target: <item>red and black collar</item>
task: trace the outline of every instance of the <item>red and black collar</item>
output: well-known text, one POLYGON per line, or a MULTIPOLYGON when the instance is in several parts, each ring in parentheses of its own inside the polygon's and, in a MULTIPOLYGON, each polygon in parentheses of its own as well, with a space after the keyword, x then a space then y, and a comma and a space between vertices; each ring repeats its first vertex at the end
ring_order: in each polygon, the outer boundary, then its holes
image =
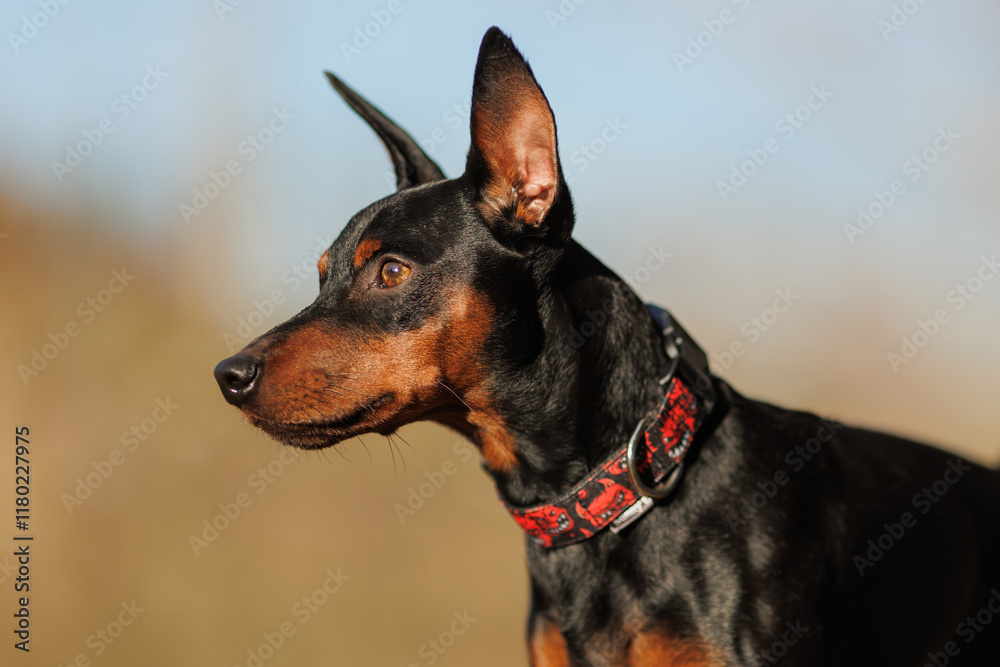
POLYGON ((660 499, 672 494, 683 475, 684 461, 695 435, 714 405, 715 391, 705 354, 666 310, 649 305, 651 313, 663 332, 664 345, 671 364, 667 374, 659 381, 665 388, 665 396, 658 409, 648 414, 640 421, 627 445, 595 469, 563 496, 553 502, 526 508, 512 506, 501 496, 501 501, 514 518, 537 543, 546 548, 556 548, 586 540, 607 527, 616 533, 642 516, 660 499))

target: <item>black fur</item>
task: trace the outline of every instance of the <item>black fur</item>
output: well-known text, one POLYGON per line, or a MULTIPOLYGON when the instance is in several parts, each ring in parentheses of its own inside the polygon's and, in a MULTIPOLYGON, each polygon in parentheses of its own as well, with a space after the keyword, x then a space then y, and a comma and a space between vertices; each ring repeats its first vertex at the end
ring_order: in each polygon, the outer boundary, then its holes
MULTIPOLYGON (((624 664, 640 631, 703 643, 721 665, 782 665, 924 665, 953 642, 959 653, 947 665, 995 665, 1000 654, 1000 613, 968 642, 959 625, 982 608, 1000 584, 1000 474, 935 449, 747 399, 718 379, 719 404, 702 429, 678 492, 620 535, 606 531, 579 545, 548 551, 528 542, 533 598, 529 634, 548 621, 559 627, 573 665, 624 664), (883 555, 859 572, 859 562, 887 530, 895 530, 905 511, 916 519, 883 555), (957 469, 963 473, 936 502, 916 501, 923 490, 957 469), (773 482, 779 470, 788 474, 784 485, 773 482), (802 447, 820 448, 806 460, 802 447)), ((443 307, 443 288, 459 285, 488 296, 493 312, 491 330, 481 353, 495 405, 515 439, 517 463, 509 472, 491 471, 502 494, 516 505, 530 505, 559 497, 625 442, 637 422, 663 398, 657 380, 667 367, 659 332, 642 302, 625 283, 569 237, 573 224, 572 203, 560 170, 555 199, 539 227, 522 225, 509 205, 498 214, 483 211, 484 188, 491 175, 479 145, 472 145, 465 175, 448 181, 407 135, 332 75, 333 85, 376 130, 391 153, 401 191, 357 213, 333 245, 316 303, 249 346, 242 362, 222 361, 220 383, 230 402, 235 383, 260 381, 269 351, 306 323, 318 320, 355 331, 359 338, 417 330, 443 307), (387 259, 413 266, 412 278, 400 288, 388 291, 369 289, 387 259), (370 236, 384 240, 383 247, 359 269, 350 260, 360 240, 370 236), (604 320, 582 347, 573 335, 585 321, 604 320), (242 369, 249 353, 257 367, 249 381, 242 369)), ((474 85, 473 124, 485 105, 497 105, 505 76, 532 72, 506 36, 494 27, 484 38, 474 85)), ((329 425, 290 425, 270 432, 293 446, 325 447, 353 434, 362 416, 329 425)), ((464 410, 458 397, 431 417, 454 426, 464 410)))

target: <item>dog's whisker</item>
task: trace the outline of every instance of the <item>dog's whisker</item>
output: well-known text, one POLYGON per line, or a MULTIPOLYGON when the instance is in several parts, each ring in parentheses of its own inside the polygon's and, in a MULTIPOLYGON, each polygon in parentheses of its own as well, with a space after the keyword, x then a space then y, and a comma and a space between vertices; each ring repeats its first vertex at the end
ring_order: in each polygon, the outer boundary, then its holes
POLYGON ((341 385, 337 385, 337 388, 341 390, 350 392, 360 397, 363 397, 363 394, 361 392, 349 387, 341 385))
MULTIPOLYGON (((322 390, 331 392, 336 394, 346 399, 350 398, 345 394, 334 389, 330 387, 326 387, 322 390)), ((372 414, 376 414, 374 408, 370 405, 366 403, 362 406, 366 409, 372 414)))
MULTIPOLYGON (((403 466, 404 474, 408 471, 408 467, 406 462, 405 457, 402 451, 397 444, 396 445, 394 440, 393 443, 396 448, 398 452, 403 466)), ((398 434, 393 434, 396 435, 398 438, 398 434)))
POLYGON ((335 447, 328 448, 334 451, 349 464, 354 465, 352 461, 348 458, 344 452, 342 447, 338 446, 333 446, 335 447))
POLYGON ((332 466, 332 463, 328 457, 327 454, 326 449, 328 448, 323 448, 315 451, 328 463, 332 466))
POLYGON ((392 435, 393 435, 399 438, 410 450, 415 452, 415 451, 408 441, 400 435, 398 431, 392 433, 392 435))
POLYGON ((373 465, 373 462, 370 451, 365 442, 361 436, 361 435, 354 436, 361 444, 364 449, 369 460, 369 465, 370 469, 373 465))
POLYGON ((345 398, 349 398, 347 395, 335 389, 328 387, 324 387, 323 390, 337 395, 345 398))
POLYGON ((472 411, 471 406, 443 381, 439 379, 436 382, 442 387, 447 390, 453 395, 468 409, 472 411))
POLYGON ((396 463, 395 450, 390 436, 386 436, 389 444, 389 448, 393 463, 394 479, 398 479, 398 473, 396 463))

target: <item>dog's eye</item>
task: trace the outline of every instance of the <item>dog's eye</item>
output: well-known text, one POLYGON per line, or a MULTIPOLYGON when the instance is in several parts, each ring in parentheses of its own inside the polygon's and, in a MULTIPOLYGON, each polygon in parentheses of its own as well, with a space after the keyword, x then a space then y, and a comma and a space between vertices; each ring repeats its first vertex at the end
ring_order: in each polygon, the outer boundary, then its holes
POLYGON ((381 274, 381 287, 393 287, 398 285, 404 281, 410 275, 410 268, 398 262, 390 261, 382 265, 381 274))

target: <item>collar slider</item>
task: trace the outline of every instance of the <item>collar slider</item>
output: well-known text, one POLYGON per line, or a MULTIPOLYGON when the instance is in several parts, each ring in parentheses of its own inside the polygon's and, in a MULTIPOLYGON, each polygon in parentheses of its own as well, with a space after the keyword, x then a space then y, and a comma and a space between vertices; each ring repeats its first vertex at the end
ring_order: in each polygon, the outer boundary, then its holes
POLYGON ((617 534, 622 530, 637 520, 647 512, 655 505, 655 501, 649 496, 643 496, 614 520, 609 526, 610 532, 617 534))

